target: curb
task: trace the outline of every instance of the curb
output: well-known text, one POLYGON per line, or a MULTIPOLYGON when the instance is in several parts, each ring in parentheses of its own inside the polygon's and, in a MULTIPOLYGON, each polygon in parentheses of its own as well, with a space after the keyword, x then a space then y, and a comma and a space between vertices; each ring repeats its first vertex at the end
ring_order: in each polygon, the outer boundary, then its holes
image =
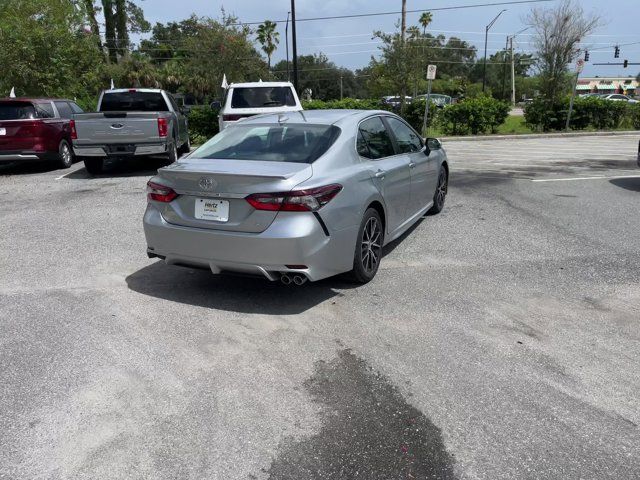
POLYGON ((440 141, 447 142, 455 142, 495 140, 520 140, 544 138, 582 137, 591 136, 627 136, 640 135, 640 131, 634 130, 632 131, 612 131, 590 132, 551 133, 527 134, 495 135, 465 136, 438 137, 440 141))

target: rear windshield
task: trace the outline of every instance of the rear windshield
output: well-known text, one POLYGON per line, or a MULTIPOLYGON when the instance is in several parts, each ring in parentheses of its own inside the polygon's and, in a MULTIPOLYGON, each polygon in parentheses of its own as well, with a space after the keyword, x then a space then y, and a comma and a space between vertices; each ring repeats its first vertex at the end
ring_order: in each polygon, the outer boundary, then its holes
POLYGON ((189 158, 205 158, 304 163, 312 163, 327 151, 340 134, 340 129, 336 126, 299 124, 281 125, 238 125, 225 129, 194 152, 189 158))
POLYGON ((53 117, 53 111, 49 103, 50 113, 38 104, 33 104, 29 102, 0 102, 0 120, 15 120, 30 119, 49 118, 53 117))
POLYGON ((252 108, 269 107, 292 106, 296 106, 296 104, 291 87, 252 87, 248 88, 233 88, 231 108, 252 108))
POLYGON ((164 112, 168 111, 167 105, 161 93, 157 92, 128 92, 106 93, 104 94, 100 108, 100 112, 117 111, 155 112, 164 112))

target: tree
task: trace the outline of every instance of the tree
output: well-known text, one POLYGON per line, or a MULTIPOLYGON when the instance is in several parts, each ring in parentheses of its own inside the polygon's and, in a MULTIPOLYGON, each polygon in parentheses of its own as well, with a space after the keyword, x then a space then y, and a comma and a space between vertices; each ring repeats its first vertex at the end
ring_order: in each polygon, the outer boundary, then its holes
POLYGON ((426 35, 426 30, 429 24, 432 22, 433 16, 431 12, 423 12, 420 17, 418 22, 422 25, 423 29, 423 35, 426 35))
POLYGON ((251 32, 248 27, 237 27, 237 18, 224 14, 220 20, 193 16, 181 22, 155 25, 151 39, 141 42, 140 52, 151 63, 158 67, 158 78, 160 83, 176 91, 193 94, 200 100, 212 99, 219 96, 221 79, 225 73, 230 82, 255 81, 266 76, 268 71, 265 63, 250 38, 251 32))
POLYGON ((535 34, 533 38, 537 53, 537 60, 536 64, 541 77, 541 92, 547 99, 555 100, 566 94, 567 67, 579 55, 580 51, 577 46, 582 39, 594 31, 600 23, 600 18, 594 14, 587 15, 579 4, 571 0, 562 0, 557 6, 548 9, 534 8, 526 18, 526 23, 535 29, 535 34))
MULTIPOLYGON (((129 32, 135 33, 146 32, 150 30, 150 25, 145 19, 142 9, 130 0, 101 0, 105 24, 105 43, 107 47, 109 60, 113 63, 117 63, 118 56, 122 57, 127 55, 129 51, 129 32)), ((87 3, 92 0, 86 0, 87 3)))
POLYGON ((267 19, 263 24, 259 25, 256 32, 258 41, 262 45, 262 49, 267 56, 267 61, 268 69, 271 70, 271 55, 275 52, 277 44, 279 43, 279 34, 276 30, 277 24, 267 19))
POLYGON ((1 0, 0 5, 0 63, 2 70, 0 77, 0 92, 7 92, 15 85, 18 95, 83 97, 95 91, 100 81, 100 70, 103 59, 97 46, 98 37, 84 27, 90 22, 84 2, 73 3, 68 1, 34 0, 1 0))
MULTIPOLYGON (((327 100, 340 99, 340 81, 342 77, 343 97, 348 97, 357 98, 364 95, 362 85, 357 79, 352 71, 346 68, 339 67, 328 59, 324 54, 310 55, 298 56, 299 78, 299 90, 301 92, 308 88, 312 91, 313 99, 327 100)), ((286 60, 282 60, 274 65, 273 72, 277 79, 286 80, 286 60)))

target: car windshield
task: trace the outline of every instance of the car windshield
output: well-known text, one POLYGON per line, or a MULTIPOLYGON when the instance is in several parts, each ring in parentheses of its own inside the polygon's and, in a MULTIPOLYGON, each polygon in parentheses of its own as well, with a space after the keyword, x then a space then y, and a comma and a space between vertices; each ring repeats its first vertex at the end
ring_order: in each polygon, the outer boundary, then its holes
POLYGON ((296 102, 290 87, 241 87, 233 89, 231 107, 234 108, 252 108, 269 107, 292 106, 296 106, 296 102))
POLYGON ((318 125, 298 124, 278 125, 239 125, 227 128, 196 150, 189 158, 209 158, 235 160, 247 160, 302 163, 312 163, 327 151, 340 134, 340 129, 334 126, 326 125, 318 125))
POLYGON ((129 91, 125 92, 108 92, 104 94, 100 107, 100 112, 119 111, 154 112, 164 112, 168 111, 168 106, 160 92, 152 92, 129 91))
POLYGON ((17 120, 30 119, 47 118, 50 116, 44 111, 36 107, 30 102, 14 102, 0 102, 0 120, 17 120))

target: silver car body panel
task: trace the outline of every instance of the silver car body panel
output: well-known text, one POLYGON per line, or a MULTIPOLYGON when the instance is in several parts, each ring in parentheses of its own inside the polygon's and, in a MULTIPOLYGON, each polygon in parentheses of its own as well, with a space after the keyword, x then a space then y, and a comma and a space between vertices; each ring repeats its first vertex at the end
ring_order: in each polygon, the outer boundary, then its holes
MULTIPOLYGON (((355 143, 360 122, 372 116, 400 118, 388 112, 372 111, 325 110, 299 112, 287 114, 286 122, 334 125, 341 129, 341 134, 325 154, 311 164, 254 161, 197 159, 190 156, 160 170, 153 181, 173 188, 180 195, 170 203, 149 202, 143 219, 149 254, 165 259, 165 263, 210 269, 214 274, 226 271, 257 274, 274 281, 283 272, 301 271, 310 280, 314 281, 351 270, 361 221, 367 208, 377 204, 383 211, 386 222, 385 244, 399 237, 432 207, 439 170, 447 159, 443 149, 433 151, 427 156, 424 151, 399 154, 376 160, 365 159, 358 155, 355 143), (343 190, 317 212, 275 212, 254 210, 244 198, 250 194, 308 189, 336 183, 343 185, 343 190), (193 197, 225 198, 237 212, 225 223, 197 220, 193 217, 193 197), (214 191, 204 191, 196 181, 203 177, 212 178, 216 186, 214 191), (307 266, 299 270, 290 266, 307 266)), ((243 124, 271 125, 283 120, 282 114, 246 119, 243 124)))

